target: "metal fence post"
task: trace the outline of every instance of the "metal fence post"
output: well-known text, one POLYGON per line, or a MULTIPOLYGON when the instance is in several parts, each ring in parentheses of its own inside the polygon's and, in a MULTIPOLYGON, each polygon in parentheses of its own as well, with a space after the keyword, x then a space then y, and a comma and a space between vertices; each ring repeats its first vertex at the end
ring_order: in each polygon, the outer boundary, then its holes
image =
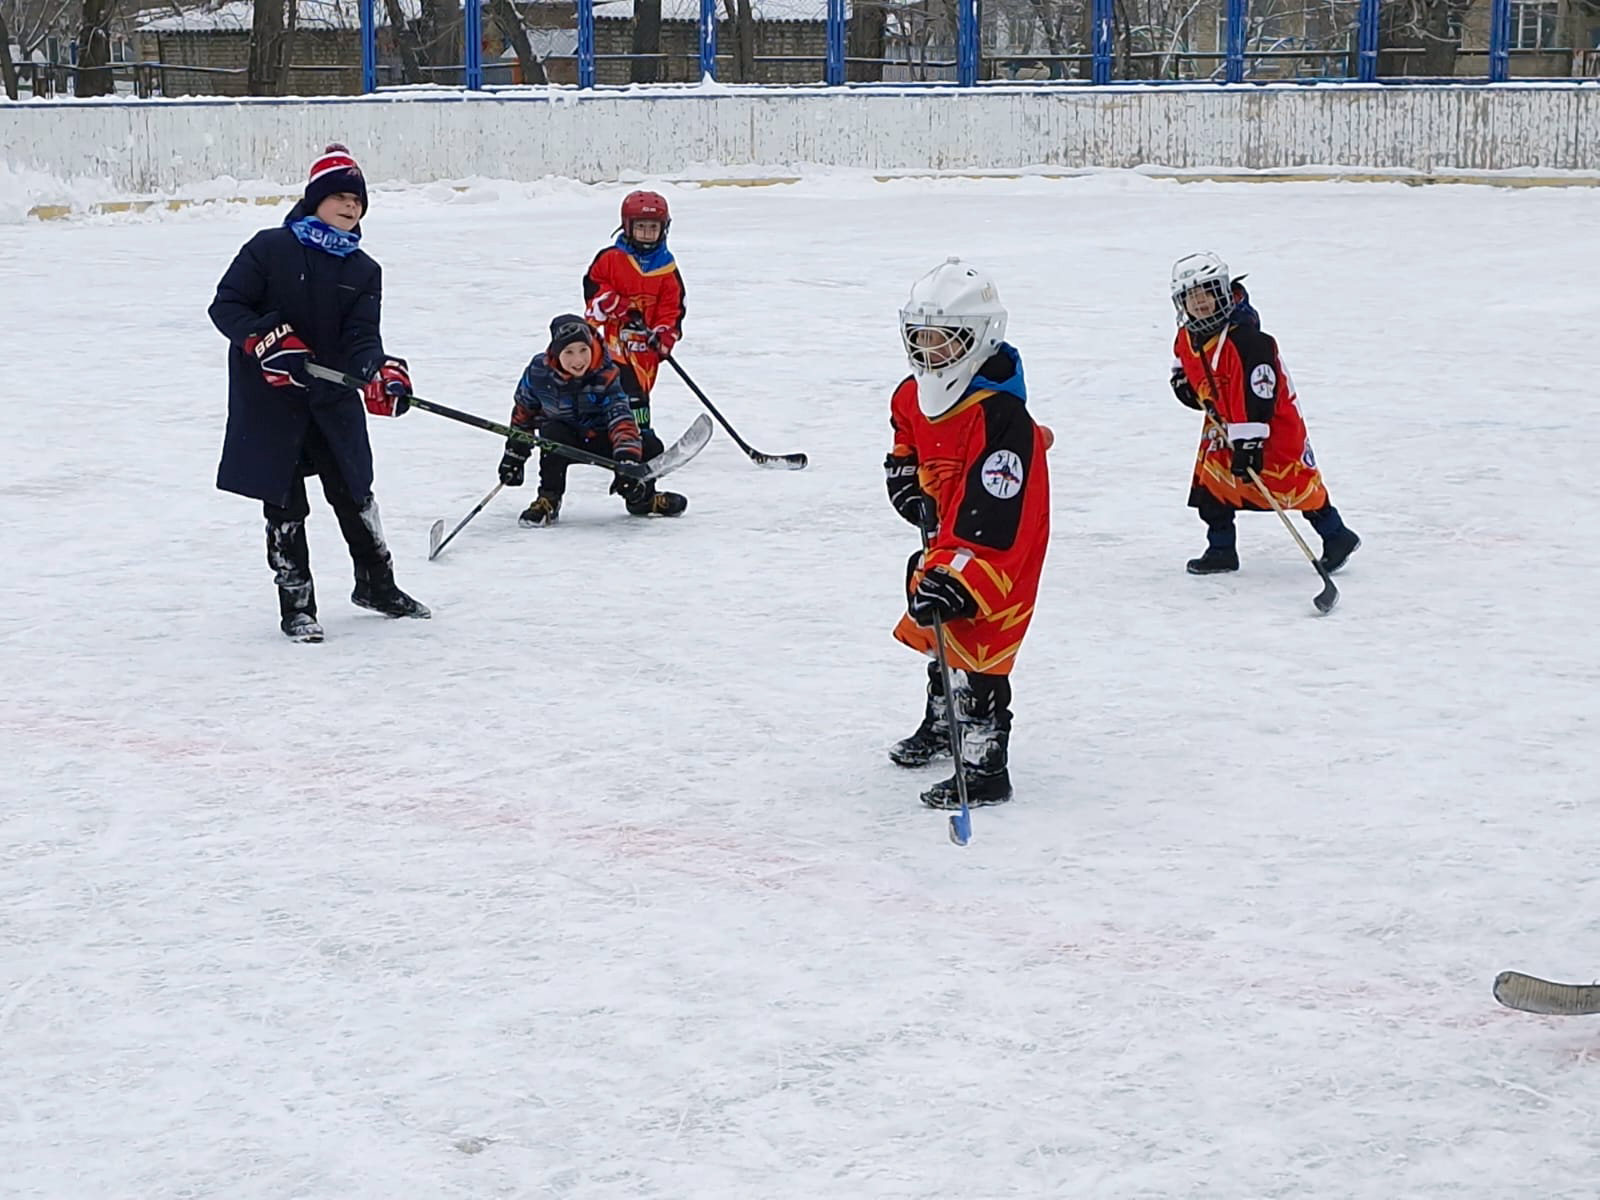
POLYGON ((577 61, 578 85, 580 89, 593 89, 596 83, 595 24, 593 0, 577 0, 577 61))
POLYGON ((825 81, 829 86, 839 86, 845 82, 846 32, 846 0, 827 0, 827 29, 825 81))
POLYGON ((1491 0, 1489 39, 1489 82, 1505 82, 1509 77, 1509 58, 1512 12, 1510 0, 1491 0))
POLYGON ((362 89, 363 94, 370 94, 376 91, 377 85, 376 21, 374 12, 375 0, 360 0, 358 7, 361 51, 362 89))
POLYGON ((1360 82, 1367 83, 1375 82, 1377 78, 1379 38, 1379 0, 1360 0, 1358 22, 1358 48, 1357 77, 1360 82))
POLYGON ((1092 82, 1097 85, 1109 84, 1112 80, 1113 62, 1113 38, 1114 0, 1092 0, 1091 18, 1092 24, 1091 52, 1092 56, 1092 82))
POLYGON ((980 40, 978 0, 957 0, 957 55, 958 85, 971 88, 977 84, 979 72, 979 50, 980 40))
POLYGON ((700 76, 702 80, 707 79, 715 80, 716 74, 717 40, 718 32, 717 26, 718 18, 716 0, 700 0, 700 76))
POLYGON ((1248 18, 1248 0, 1227 0, 1227 35, 1225 81, 1230 84, 1244 82, 1244 55, 1248 18))
POLYGON ((482 51, 482 0, 465 0, 463 12, 464 24, 464 84, 468 90, 481 90, 483 86, 482 51))

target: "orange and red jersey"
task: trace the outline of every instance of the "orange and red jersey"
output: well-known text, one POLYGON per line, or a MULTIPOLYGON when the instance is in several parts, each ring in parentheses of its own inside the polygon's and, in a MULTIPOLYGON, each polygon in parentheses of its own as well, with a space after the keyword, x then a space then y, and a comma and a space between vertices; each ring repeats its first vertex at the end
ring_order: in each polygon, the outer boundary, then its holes
POLYGON ((1231 441, 1253 437, 1265 437, 1261 479, 1285 509, 1316 510, 1328 504, 1328 495, 1317 468, 1292 382, 1281 364, 1275 340, 1249 321, 1225 328, 1197 348, 1186 328, 1178 331, 1174 349, 1176 364, 1204 405, 1209 405, 1228 429, 1226 438, 1207 424, 1198 450, 1189 503, 1198 503, 1197 488, 1234 508, 1262 510, 1270 507, 1253 482, 1233 475, 1231 441))
MULTIPOLYGON (((1048 431, 1034 422, 1027 409, 1020 358, 1005 343, 980 369, 961 401, 937 419, 929 419, 918 406, 916 381, 909 377, 898 386, 890 403, 895 457, 914 456, 921 488, 936 504, 939 522, 928 551, 907 585, 913 590, 924 572, 938 567, 956 574, 978 604, 977 616, 949 621, 944 626, 951 667, 987 674, 1008 675, 1032 616, 1049 535, 1048 431)), ((906 614, 893 631, 897 639, 921 652, 934 653, 935 630, 917 625, 906 614)))
POLYGON ((625 384, 637 383, 637 396, 648 397, 659 370, 660 357, 645 345, 643 333, 627 334, 626 327, 641 320, 645 331, 665 331, 662 340, 667 350, 682 336, 682 323, 685 312, 685 288, 673 256, 664 243, 642 256, 620 237, 615 244, 598 252, 582 280, 588 316, 617 365, 632 369, 623 373, 625 384))

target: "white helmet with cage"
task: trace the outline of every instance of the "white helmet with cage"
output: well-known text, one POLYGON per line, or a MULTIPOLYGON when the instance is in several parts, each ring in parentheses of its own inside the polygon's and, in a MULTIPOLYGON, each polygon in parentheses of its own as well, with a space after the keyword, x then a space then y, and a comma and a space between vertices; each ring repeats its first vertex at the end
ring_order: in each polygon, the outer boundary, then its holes
POLYGON ((947 412, 960 400, 979 367, 995 352, 1004 337, 1008 317, 995 284, 987 273, 953 256, 915 282, 900 315, 903 342, 918 389, 919 408, 931 419, 947 412))
POLYGON ((1214 252, 1200 252, 1181 257, 1172 267, 1170 293, 1179 321, 1195 334, 1207 336, 1221 329, 1227 322, 1234 308, 1233 281, 1228 265, 1214 252))

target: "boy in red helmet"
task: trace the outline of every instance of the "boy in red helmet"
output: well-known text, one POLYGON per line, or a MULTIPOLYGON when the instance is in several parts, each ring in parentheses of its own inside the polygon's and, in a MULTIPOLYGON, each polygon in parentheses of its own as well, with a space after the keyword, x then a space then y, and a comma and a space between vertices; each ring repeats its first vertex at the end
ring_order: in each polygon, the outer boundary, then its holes
POLYGON ((620 227, 614 244, 601 250, 592 261, 583 280, 586 314, 617 364, 641 431, 650 427, 650 393, 657 376, 662 355, 670 352, 681 337, 686 293, 674 256, 666 245, 671 220, 667 200, 657 192, 640 190, 632 192, 622 202, 620 227))

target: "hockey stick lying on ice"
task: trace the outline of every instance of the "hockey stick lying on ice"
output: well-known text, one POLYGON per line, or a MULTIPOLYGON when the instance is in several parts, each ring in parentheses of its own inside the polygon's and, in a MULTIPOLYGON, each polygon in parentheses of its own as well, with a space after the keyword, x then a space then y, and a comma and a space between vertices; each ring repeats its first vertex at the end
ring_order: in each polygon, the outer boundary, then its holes
MULTIPOLYGON (((642 464, 623 462, 547 439, 481 417, 412 395, 408 398, 410 406, 516 440, 532 447, 613 472, 626 478, 641 481, 657 479, 683 466, 700 452, 710 440, 711 423, 703 414, 695 420, 678 440, 661 454, 642 464)), ((360 391, 367 385, 362 379, 312 362, 307 365, 308 372, 315 377, 360 391)))
POLYGON ((447 544, 495 498, 505 485, 502 481, 476 505, 450 532, 447 536, 443 536, 444 524, 443 519, 436 520, 430 530, 430 546, 428 558, 433 561, 447 544))
POLYGON ((669 354, 661 354, 662 359, 672 367, 704 406, 716 419, 740 448, 756 465, 780 469, 797 470, 805 468, 809 461, 804 453, 777 455, 766 454, 756 450, 744 441, 677 361, 669 354))
MULTIPOLYGON (((1324 615, 1331 611, 1338 602, 1339 592, 1331 576, 1294 526, 1275 496, 1265 484, 1256 470, 1249 468, 1248 476, 1283 523, 1289 533, 1323 581, 1324 589, 1312 600, 1317 612, 1324 615)), ((1206 423, 1227 442, 1227 429, 1210 400, 1205 402, 1206 423)), ((1203 353, 1198 356, 1205 371, 1207 381, 1213 398, 1219 394, 1214 372, 1214 365, 1203 353)), ((1215 353, 1219 355, 1231 327, 1226 325, 1218 336, 1215 353)))
POLYGON ((1503 971, 1494 980, 1493 995, 1499 1003, 1514 1010, 1545 1015, 1585 1015, 1600 1014, 1600 984, 1572 984, 1552 982, 1514 971, 1503 971))
MULTIPOLYGON (((962 758, 962 736, 946 645, 943 621, 936 616, 934 622, 936 655, 945 696, 947 724, 949 731, 959 803, 959 809, 950 815, 948 829, 950 840, 958 846, 966 847, 971 837, 971 822, 966 774, 962 758)), ((923 527, 921 533, 924 556, 930 547, 930 533, 923 527)))

